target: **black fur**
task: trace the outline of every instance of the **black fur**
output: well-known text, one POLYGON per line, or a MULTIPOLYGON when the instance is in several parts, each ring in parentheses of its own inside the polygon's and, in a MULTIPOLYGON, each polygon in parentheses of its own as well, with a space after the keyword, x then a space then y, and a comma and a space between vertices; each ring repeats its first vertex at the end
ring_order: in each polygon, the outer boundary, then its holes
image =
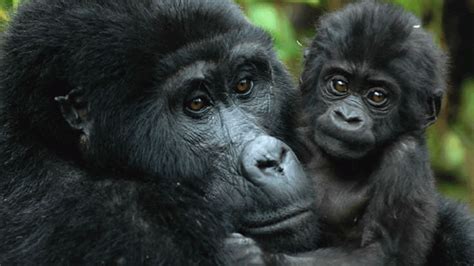
MULTIPOLYGON (((269 251, 302 251, 314 247, 316 232, 314 216, 309 208, 310 187, 292 151, 276 137, 297 148, 293 120, 297 94, 287 72, 275 56, 270 37, 260 29, 249 24, 237 6, 227 1, 197 0, 96 0, 30 0, 20 7, 3 38, 1 49, 0 74, 1 111, 0 116, 0 265, 41 265, 93 264, 156 265, 223 264, 232 262, 234 254, 224 248, 227 239, 233 239, 236 232, 246 233, 259 241, 260 246, 269 251), (285 218, 295 210, 304 212, 290 228, 276 228, 274 233, 259 235, 258 227, 285 218), (253 86, 251 92, 238 94, 235 87, 241 80, 253 86)), ((244 246, 253 245, 251 241, 232 241, 244 246)))
POLYGON ((447 199, 440 197, 438 201, 439 202, 438 211, 438 223, 435 234, 434 243, 428 257, 426 265, 461 265, 466 266, 474 264, 474 218, 469 210, 465 206, 447 199))

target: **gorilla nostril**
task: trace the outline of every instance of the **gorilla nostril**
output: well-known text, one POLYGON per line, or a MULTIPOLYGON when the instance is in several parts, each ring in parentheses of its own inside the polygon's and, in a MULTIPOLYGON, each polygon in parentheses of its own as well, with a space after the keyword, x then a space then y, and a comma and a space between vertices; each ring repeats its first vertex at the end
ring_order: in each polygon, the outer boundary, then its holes
POLYGON ((346 119, 346 123, 347 122, 350 124, 356 124, 362 122, 362 119, 358 117, 350 117, 346 119))
POLYGON ((261 136, 247 144, 241 155, 241 168, 243 175, 252 181, 256 181, 267 184, 276 184, 277 180, 286 180, 288 174, 295 175, 299 177, 302 176, 296 156, 288 146, 276 138, 268 136, 261 136))
POLYGON ((268 160, 261 160, 257 161, 257 167, 262 170, 270 168, 272 168, 276 171, 281 173, 284 169, 280 166, 282 165, 288 151, 285 147, 282 147, 278 158, 277 159, 279 160, 266 159, 268 160))
POLYGON ((288 150, 284 147, 283 146, 280 154, 280 161, 282 162, 285 158, 287 154, 288 150))
MULTIPOLYGON (((284 169, 282 167, 282 161, 270 160, 258 160, 256 165, 261 171, 265 171, 267 169, 271 169, 279 173, 282 173, 284 169)), ((282 152, 282 155, 286 153, 287 152, 282 152)), ((283 158, 282 156, 281 158, 283 158)))
POLYGON ((338 110, 336 110, 333 112, 337 115, 336 116, 344 120, 346 120, 346 118, 342 112, 338 110))
POLYGON ((280 163, 274 160, 258 160, 256 165, 258 168, 263 170, 264 169, 268 168, 277 167, 279 164, 280 163))

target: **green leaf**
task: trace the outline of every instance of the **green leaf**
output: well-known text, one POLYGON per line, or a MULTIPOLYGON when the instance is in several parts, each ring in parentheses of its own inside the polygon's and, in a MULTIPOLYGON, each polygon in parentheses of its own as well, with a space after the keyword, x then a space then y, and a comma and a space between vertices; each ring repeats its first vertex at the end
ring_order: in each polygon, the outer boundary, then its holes
POLYGON ((459 136, 455 132, 451 131, 445 136, 444 143, 444 147, 443 147, 445 163, 446 166, 451 169, 460 168, 464 165, 465 152, 463 144, 459 136))
POLYGON ((423 6, 423 1, 419 0, 414 1, 412 0, 392 0, 394 1, 389 1, 400 5, 402 6, 409 11, 413 13, 417 16, 420 17, 422 16, 423 6))
POLYGON ((274 4, 266 3, 256 3, 248 6, 248 17, 254 24, 261 27, 267 31, 274 37, 275 47, 279 56, 282 60, 286 61, 299 56, 299 47, 296 40, 296 35, 289 19, 283 12, 280 12, 274 4))

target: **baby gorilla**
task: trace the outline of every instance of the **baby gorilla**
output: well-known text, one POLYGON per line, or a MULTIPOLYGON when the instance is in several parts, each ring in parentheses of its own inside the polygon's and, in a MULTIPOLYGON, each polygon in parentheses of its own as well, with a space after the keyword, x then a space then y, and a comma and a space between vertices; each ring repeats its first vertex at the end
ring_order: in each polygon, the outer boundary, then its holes
POLYGON ((433 174, 430 167, 424 132, 427 127, 436 120, 445 86, 445 56, 434 44, 429 34, 422 29, 417 18, 392 5, 369 2, 361 2, 322 18, 316 36, 307 52, 301 83, 304 110, 310 129, 305 132, 315 145, 313 159, 309 167, 315 181, 317 205, 322 218, 324 236, 321 244, 323 248, 313 253, 316 263, 341 264, 345 262, 364 265, 376 264, 417 265, 423 264, 430 249, 437 222, 437 205, 433 174))

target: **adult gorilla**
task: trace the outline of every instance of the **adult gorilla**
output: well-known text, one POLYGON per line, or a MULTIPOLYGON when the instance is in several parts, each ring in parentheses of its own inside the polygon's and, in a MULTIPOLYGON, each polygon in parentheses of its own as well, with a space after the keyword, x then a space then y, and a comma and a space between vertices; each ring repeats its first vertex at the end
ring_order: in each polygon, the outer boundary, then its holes
MULTIPOLYGON (((232 232, 240 232, 257 240, 266 251, 303 251, 313 247, 316 235, 314 216, 311 210, 310 186, 292 150, 278 139, 289 141, 288 136, 296 136, 291 119, 294 115, 295 91, 286 70, 275 57, 269 36, 246 21, 238 7, 227 1, 197 0, 118 0, 114 1, 66 0, 32 0, 20 7, 3 40, 1 51, 0 182, 0 264, 128 264, 227 264, 234 254, 220 250, 232 232)), ((247 254, 236 248, 237 258, 245 261, 247 254)), ((237 238, 237 244, 253 243, 237 238)))

